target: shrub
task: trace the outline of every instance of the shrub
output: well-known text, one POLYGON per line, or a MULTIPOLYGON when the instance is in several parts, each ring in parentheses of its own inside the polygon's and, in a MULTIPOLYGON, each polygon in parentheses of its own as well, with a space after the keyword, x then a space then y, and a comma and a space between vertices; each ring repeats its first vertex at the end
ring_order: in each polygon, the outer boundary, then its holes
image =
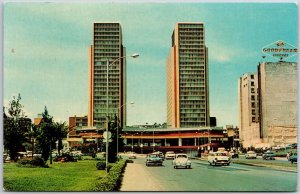
POLYGON ((117 191, 119 188, 121 181, 122 174, 126 165, 126 161, 124 160, 120 160, 119 162, 114 164, 111 168, 109 172, 106 176, 102 178, 96 186, 94 190, 95 191, 117 191))
POLYGON ((34 157, 33 159, 23 159, 18 161, 18 166, 29 167, 43 167, 48 168, 49 166, 45 164, 44 160, 42 158, 38 157, 34 157))
POLYGON ((106 162, 105 161, 101 161, 96 163, 96 168, 99 170, 105 170, 106 164, 106 162))

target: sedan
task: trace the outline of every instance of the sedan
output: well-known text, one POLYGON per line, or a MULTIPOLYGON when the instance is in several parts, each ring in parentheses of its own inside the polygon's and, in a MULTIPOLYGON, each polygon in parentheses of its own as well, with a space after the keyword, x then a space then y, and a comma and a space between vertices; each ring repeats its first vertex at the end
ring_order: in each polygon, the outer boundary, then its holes
POLYGON ((129 155, 129 159, 136 159, 136 154, 133 152, 132 151, 129 155))
POLYGON ((257 158, 257 154, 253 151, 249 151, 245 154, 245 158, 248 159, 256 159, 257 158))
POLYGON ((262 157, 263 160, 275 160, 275 153, 271 152, 265 152, 262 157))
POLYGON ((187 154, 176 154, 174 159, 172 163, 174 168, 176 169, 177 168, 182 167, 187 168, 191 168, 191 162, 188 158, 187 154))
POLYGON ((146 166, 154 165, 158 165, 162 166, 163 162, 162 158, 158 155, 160 154, 151 153, 153 154, 148 154, 146 160, 146 166))
POLYGON ((297 162, 297 153, 296 153, 292 155, 291 155, 289 159, 292 164, 295 162, 297 162))

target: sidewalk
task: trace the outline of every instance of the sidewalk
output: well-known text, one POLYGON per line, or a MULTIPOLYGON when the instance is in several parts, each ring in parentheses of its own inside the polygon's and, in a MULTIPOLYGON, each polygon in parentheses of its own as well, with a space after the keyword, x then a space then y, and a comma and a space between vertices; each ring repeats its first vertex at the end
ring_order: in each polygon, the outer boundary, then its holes
POLYGON ((152 175, 146 171, 143 165, 145 164, 131 163, 127 163, 127 165, 125 169, 124 176, 121 185, 120 191, 163 191, 163 189, 158 182, 156 182, 152 175))

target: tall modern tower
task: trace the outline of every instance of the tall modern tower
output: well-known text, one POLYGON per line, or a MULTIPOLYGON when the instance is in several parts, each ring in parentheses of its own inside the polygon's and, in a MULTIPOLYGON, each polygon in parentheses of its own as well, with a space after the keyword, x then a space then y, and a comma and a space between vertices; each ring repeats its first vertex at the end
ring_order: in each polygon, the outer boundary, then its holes
POLYGON ((124 105, 126 96, 125 74, 126 68, 125 58, 120 58, 125 55, 125 49, 122 44, 122 34, 121 25, 118 23, 94 23, 93 28, 93 43, 90 48, 89 53, 89 99, 88 126, 95 126, 105 128, 106 120, 107 87, 107 59, 110 65, 109 67, 108 80, 108 116, 112 117, 116 114, 119 118, 121 126, 125 125, 126 117, 124 105))
POLYGON ((172 46, 170 49, 166 67, 167 77, 167 121, 168 127, 178 128, 208 126, 210 125, 209 100, 208 77, 208 50, 205 44, 205 39, 204 24, 200 22, 181 22, 176 24, 175 28, 172 35, 172 46))

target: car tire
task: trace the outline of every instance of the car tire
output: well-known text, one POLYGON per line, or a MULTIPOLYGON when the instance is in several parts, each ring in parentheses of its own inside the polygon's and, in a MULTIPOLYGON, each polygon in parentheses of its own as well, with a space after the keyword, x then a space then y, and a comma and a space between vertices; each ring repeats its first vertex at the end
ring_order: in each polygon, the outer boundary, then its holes
POLYGON ((191 169, 191 165, 189 165, 188 168, 191 169))
POLYGON ((216 164, 213 160, 212 165, 216 166, 216 164))
POLYGON ((176 169, 176 166, 174 164, 174 169, 176 169))

